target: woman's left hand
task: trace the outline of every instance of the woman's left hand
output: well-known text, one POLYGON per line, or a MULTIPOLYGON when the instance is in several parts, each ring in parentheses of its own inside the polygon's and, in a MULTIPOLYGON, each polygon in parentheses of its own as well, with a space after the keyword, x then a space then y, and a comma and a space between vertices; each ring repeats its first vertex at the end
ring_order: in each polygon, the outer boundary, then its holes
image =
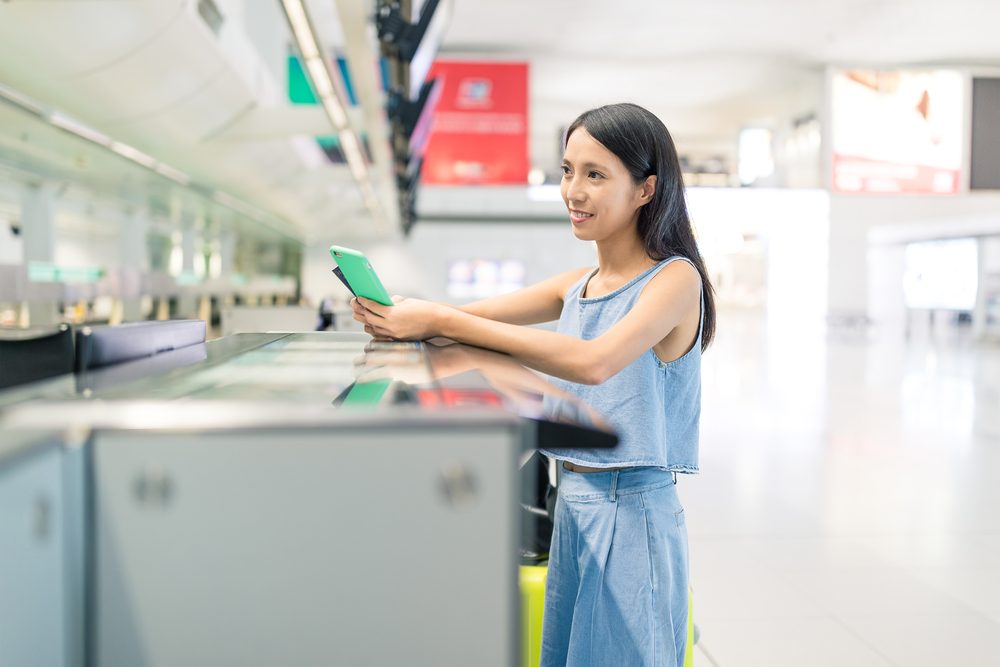
POLYGON ((364 315, 366 330, 370 329, 374 335, 400 340, 424 340, 441 334, 439 327, 440 315, 447 306, 422 300, 393 296, 394 306, 386 306, 360 296, 356 299, 366 311, 364 315))

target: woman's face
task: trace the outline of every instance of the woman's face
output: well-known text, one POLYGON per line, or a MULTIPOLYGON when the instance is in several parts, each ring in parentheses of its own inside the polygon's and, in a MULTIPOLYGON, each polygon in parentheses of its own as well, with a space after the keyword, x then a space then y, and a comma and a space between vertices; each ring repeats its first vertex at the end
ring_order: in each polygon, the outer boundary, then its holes
POLYGON ((642 184, 636 185, 627 169, 620 159, 590 135, 584 127, 579 127, 569 136, 562 163, 561 195, 569 211, 574 233, 579 239, 599 241, 610 238, 630 228, 634 231, 638 209, 652 197, 656 179, 652 175, 642 184))

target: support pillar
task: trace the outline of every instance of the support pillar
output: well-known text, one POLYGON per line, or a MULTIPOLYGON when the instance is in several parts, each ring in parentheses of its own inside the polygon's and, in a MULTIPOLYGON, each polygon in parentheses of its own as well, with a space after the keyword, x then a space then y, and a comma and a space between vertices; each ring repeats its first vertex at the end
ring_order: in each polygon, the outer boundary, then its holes
POLYGON ((149 270, 150 262, 147 238, 149 224, 148 217, 143 213, 136 211, 129 211, 121 218, 119 238, 120 242, 119 249, 120 265, 122 270, 120 290, 121 316, 124 321, 136 321, 142 319, 142 292, 143 280, 149 270))
MULTIPOLYGON (((32 261, 50 263, 54 262, 55 246, 55 190, 51 184, 27 185, 22 193, 21 204, 21 234, 23 239, 24 263, 26 270, 32 261)), ((36 300, 29 295, 22 310, 22 324, 29 324, 33 326, 51 326, 60 322, 59 303, 48 297, 36 300)), ((29 283, 28 290, 32 291, 29 283)))

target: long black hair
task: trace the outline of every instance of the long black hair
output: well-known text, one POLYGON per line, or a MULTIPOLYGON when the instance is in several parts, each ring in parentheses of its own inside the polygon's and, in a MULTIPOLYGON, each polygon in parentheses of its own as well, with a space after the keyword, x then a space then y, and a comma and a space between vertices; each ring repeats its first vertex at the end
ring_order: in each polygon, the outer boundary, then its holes
POLYGON ((575 119, 566 132, 566 142, 575 130, 581 127, 623 162, 637 186, 652 175, 656 176, 655 191, 650 201, 639 209, 637 230, 649 257, 657 261, 675 256, 685 257, 695 266, 701 277, 704 302, 704 321, 702 335, 702 350, 707 348, 715 334, 716 316, 714 292, 702 257, 699 252, 686 206, 682 175, 675 146, 667 128, 654 114, 635 104, 619 103, 588 110, 575 119))

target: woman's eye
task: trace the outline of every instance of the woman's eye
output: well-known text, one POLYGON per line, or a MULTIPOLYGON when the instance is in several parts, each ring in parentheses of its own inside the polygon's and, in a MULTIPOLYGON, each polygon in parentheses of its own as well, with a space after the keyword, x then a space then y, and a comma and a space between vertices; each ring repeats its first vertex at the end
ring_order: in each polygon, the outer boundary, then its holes
POLYGON ((564 165, 563 167, 562 165, 562 171, 564 175, 569 175, 570 171, 568 167, 564 165))
POLYGON ((594 171, 590 171, 588 175, 591 178, 600 178, 601 176, 602 175, 598 172, 594 171))

